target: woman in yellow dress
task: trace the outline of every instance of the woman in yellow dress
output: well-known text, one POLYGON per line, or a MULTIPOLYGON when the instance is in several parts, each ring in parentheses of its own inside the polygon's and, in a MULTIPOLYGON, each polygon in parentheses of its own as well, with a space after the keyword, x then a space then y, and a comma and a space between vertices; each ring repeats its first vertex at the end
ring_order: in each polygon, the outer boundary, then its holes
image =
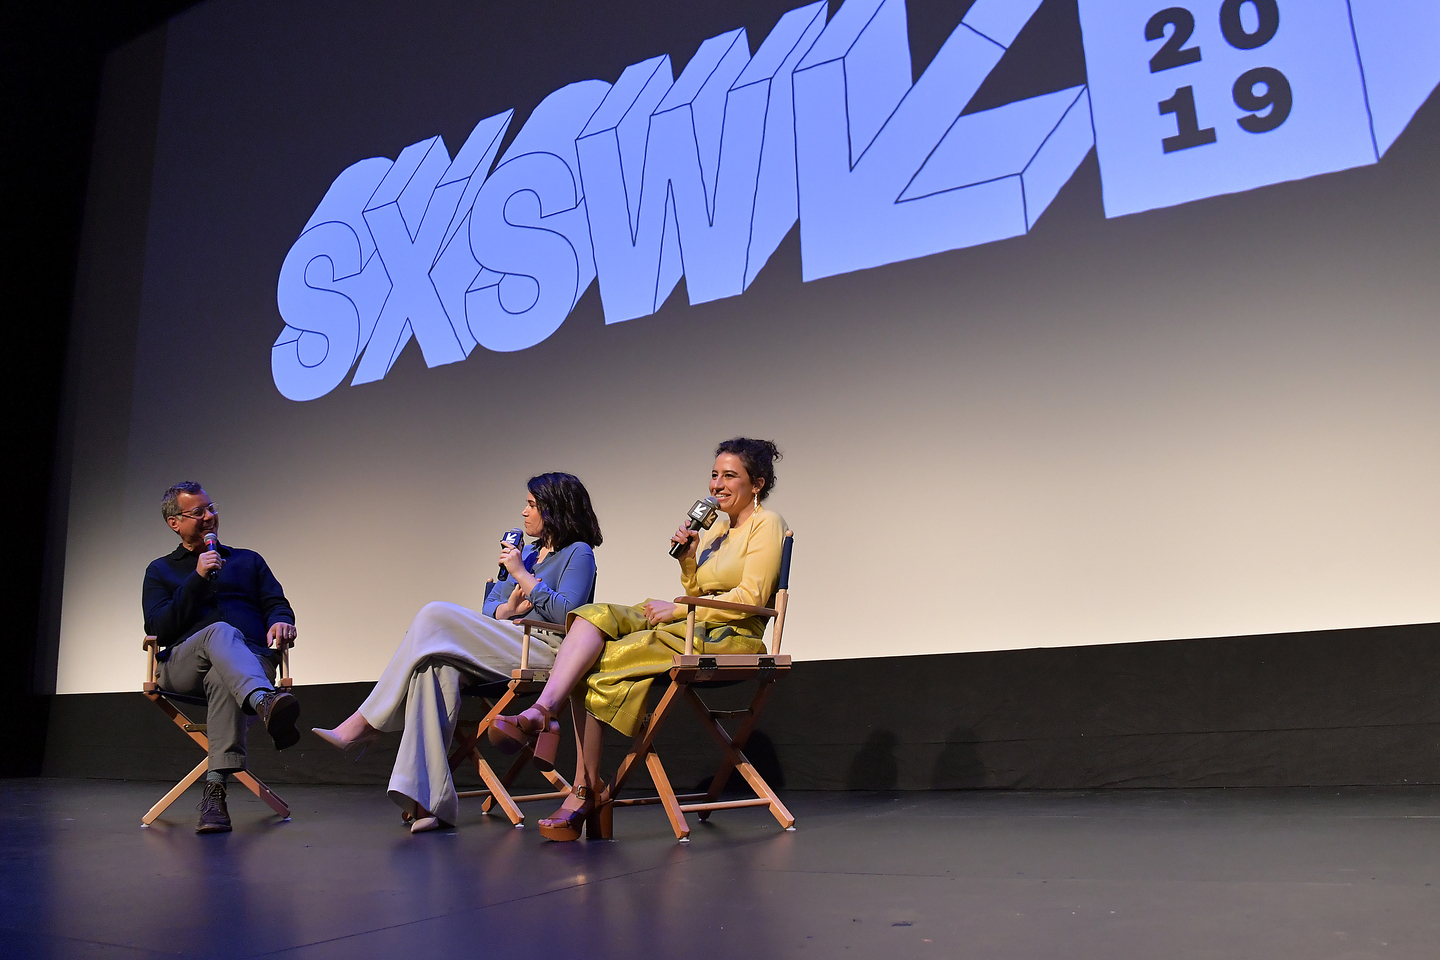
MULTIPOLYGON (((518 749, 522 743, 535 744, 537 758, 553 763, 560 727, 554 716, 568 696, 576 717, 584 716, 582 757, 575 774, 575 789, 555 815, 538 822, 541 834, 552 840, 576 840, 601 787, 598 771, 603 738, 602 721, 633 737, 646 716, 647 697, 653 678, 668 671, 675 654, 684 652, 688 607, 652 598, 637 606, 595 603, 572 610, 547 683, 533 706, 517 716, 496 718, 489 736, 501 749, 518 749)), ((678 557, 683 596, 704 596, 747 605, 768 606, 777 588, 786 525, 781 516, 761 506, 775 488, 774 462, 782 457, 772 441, 736 438, 719 443, 709 486, 722 514, 704 534, 681 527, 670 540, 685 547, 678 557)), ((695 654, 750 654, 763 652, 764 619, 712 608, 697 608, 695 654)))

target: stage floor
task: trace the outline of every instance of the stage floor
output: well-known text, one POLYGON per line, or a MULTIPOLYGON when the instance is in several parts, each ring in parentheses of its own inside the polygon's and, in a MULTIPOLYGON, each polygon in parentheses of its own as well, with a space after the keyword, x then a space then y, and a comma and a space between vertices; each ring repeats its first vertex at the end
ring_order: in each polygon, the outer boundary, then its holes
POLYGON ((0 935, 3 957, 199 957, 390 958, 462 956, 625 957, 904 957, 1279 960, 1440 957, 1440 788, 857 794, 789 793, 798 830, 784 833, 764 810, 723 811, 678 845, 658 807, 618 811, 614 843, 553 844, 466 804, 457 830, 411 837, 382 791, 373 787, 282 786, 295 817, 282 823, 251 794, 231 787, 232 834, 194 835, 194 789, 154 826, 142 829, 138 818, 166 787, 156 783, 59 780, 0 780, 0 935))

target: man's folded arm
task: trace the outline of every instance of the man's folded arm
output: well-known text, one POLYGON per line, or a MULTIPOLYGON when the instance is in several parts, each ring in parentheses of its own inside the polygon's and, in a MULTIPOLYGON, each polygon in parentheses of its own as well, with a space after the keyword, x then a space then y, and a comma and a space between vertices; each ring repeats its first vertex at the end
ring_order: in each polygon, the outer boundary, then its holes
POLYGON ((143 591, 143 601, 146 633, 155 636, 162 647, 174 644, 185 637, 186 628, 197 620, 199 613, 213 588, 212 582, 192 571, 178 586, 174 586, 152 571, 147 571, 143 591))

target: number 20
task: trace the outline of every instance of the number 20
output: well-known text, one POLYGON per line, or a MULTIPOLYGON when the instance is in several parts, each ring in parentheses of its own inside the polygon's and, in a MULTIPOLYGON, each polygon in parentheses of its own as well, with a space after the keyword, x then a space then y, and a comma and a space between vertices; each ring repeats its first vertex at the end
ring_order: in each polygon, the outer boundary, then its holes
MULTIPOLYGON (((1272 67, 1258 67, 1245 72, 1234 83, 1231 96, 1238 107, 1251 113, 1236 120, 1242 129, 1255 134, 1273 131, 1286 121, 1293 106, 1293 93, 1285 74, 1272 67), (1256 94, 1255 88, 1264 85, 1264 93, 1256 94)), ((1224 0, 1220 7, 1219 18, 1222 37, 1234 48, 1244 50, 1257 49, 1273 39, 1281 23, 1277 0, 1224 0), (1255 13, 1255 30, 1248 30, 1240 14, 1246 4, 1252 5, 1255 13)), ((1155 73, 1200 62, 1203 56, 1199 46, 1185 47, 1195 29, 1194 14, 1186 8, 1172 7, 1156 12, 1145 25, 1146 41, 1166 40, 1149 61, 1150 72, 1155 73)), ((1193 87, 1178 88, 1173 97, 1160 103, 1160 114, 1175 114, 1178 128, 1177 136, 1165 138, 1162 144, 1165 153, 1216 142, 1213 128, 1200 129, 1195 111, 1193 87)))

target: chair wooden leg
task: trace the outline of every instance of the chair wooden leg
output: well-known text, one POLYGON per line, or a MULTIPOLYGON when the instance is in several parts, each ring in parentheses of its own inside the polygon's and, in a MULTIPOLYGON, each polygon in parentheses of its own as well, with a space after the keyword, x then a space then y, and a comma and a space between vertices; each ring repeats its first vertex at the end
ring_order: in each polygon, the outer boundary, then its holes
POLYGON ((148 826, 205 773, 208 766, 208 757, 199 762, 193 770, 157 802, 142 818, 142 825, 148 826))
MULTIPOLYGON (((654 780, 672 827, 678 839, 688 841, 689 829, 669 781, 658 758, 653 752, 654 740, 670 710, 677 701, 678 687, 672 684, 664 693, 659 702, 632 743, 631 748, 620 764, 614 778, 599 798, 596 816, 601 839, 613 839, 613 810, 619 793, 638 762, 644 761, 654 780)), ((620 801, 620 805, 626 805, 627 801, 620 801)))
POLYGON ((208 753, 208 740, 205 732, 205 725, 193 723, 171 703, 162 697, 151 694, 146 694, 147 698, 158 705, 179 729, 202 749, 208 753))
MULTIPOLYGON (((549 771, 542 771, 542 776, 557 788, 561 798, 571 792, 572 786, 568 780, 562 775, 553 769, 549 771)), ((548 795, 539 795, 536 799, 544 798, 551 799, 555 798, 548 795)))
MULTIPOLYGON (((723 752, 722 762, 707 794, 707 802, 715 802, 732 769, 737 769, 758 797, 767 800, 770 811, 784 829, 794 826, 794 819, 777 795, 744 755, 741 749, 752 733, 770 690, 772 683, 762 685, 752 700, 749 715, 735 737, 731 737, 718 720, 711 716, 708 709, 696 693, 686 685, 687 699, 723 752)), ((709 810, 701 812, 702 817, 708 817, 709 810)))
MULTIPOLYGON (((773 688, 774 681, 761 683, 750 703, 748 716, 734 736, 726 738, 730 741, 729 746, 722 746, 724 753, 721 764, 715 775, 707 792, 706 802, 714 802, 718 799, 735 765, 729 747, 733 746, 736 751, 742 751, 755 728, 759 715, 773 688)), ((715 718, 711 716, 708 708, 692 688, 687 686, 688 699, 706 728, 718 727, 721 731, 725 730, 715 718)), ((701 814, 701 820, 708 819, 708 811, 701 814)))
MULTIPOLYGON (((499 782, 508 795, 509 788, 519 774, 531 760, 533 752, 529 746, 523 746, 504 774, 499 776, 499 782)), ((482 812, 488 813, 494 801, 493 790, 492 795, 486 799, 482 805, 482 812)))
POLYGON ((286 819, 290 819, 290 810, 287 804, 266 785, 247 771, 241 770, 234 773, 235 778, 282 817, 286 819))
POLYGON ((448 757, 448 762, 452 775, 468 760, 472 759, 478 752, 478 745, 480 737, 480 732, 477 727, 476 733, 472 735, 457 728, 452 744, 452 749, 448 757))
MULTIPOLYGON (((490 792, 482 809, 488 811, 491 801, 497 803, 513 825, 521 826, 525 817, 506 789, 506 785, 496 774, 482 757, 477 764, 478 771, 490 792)), ((528 758, 528 750, 522 752, 520 763, 528 758)))
POLYGON ((607 787, 605 800, 613 800, 619 793, 635 765, 646 757, 650 750, 662 720, 668 713, 674 703, 678 693, 678 685, 672 684, 665 692, 656 708, 647 720, 639 735, 633 742, 630 750, 622 761, 611 784, 607 787))
MULTIPOLYGON (((205 726, 192 723, 172 704, 160 696, 147 692, 146 697, 159 706, 176 726, 208 754, 208 739, 205 726)), ((287 804, 264 783, 246 771, 235 771, 235 778, 284 819, 290 819, 290 810, 287 804)), ((142 825, 149 825, 182 794, 204 774, 208 766, 208 758, 198 763, 195 768, 154 806, 147 813, 142 819, 142 825)))
POLYGON ((795 820, 776 794, 748 761, 744 761, 735 766, 758 796, 769 800, 769 810, 783 828, 788 829, 793 827, 795 820))
POLYGON ((457 727, 452 742, 452 746, 448 759, 452 774, 462 763, 479 757, 478 747, 481 740, 485 735, 491 722, 514 697, 513 691, 508 691, 493 705, 487 700, 481 700, 486 704, 487 710, 486 715, 476 725, 472 734, 457 727))
MULTIPOLYGON (((556 789, 551 792, 526 795, 516 797, 509 793, 509 787, 514 778, 530 759, 531 753, 523 748, 521 754, 503 776, 499 777, 499 781, 509 797, 517 804, 525 802, 555 799, 564 799, 572 791, 572 785, 556 771, 541 771, 542 776, 556 789)), ((483 797, 482 812, 488 813, 497 802, 494 791, 488 788, 484 789, 458 792, 457 796, 463 799, 468 798, 483 797)), ((493 769, 486 764, 485 770, 479 771, 483 779, 487 771, 494 777, 493 769)), ((485 763, 482 757, 477 763, 485 763)))
MULTIPOLYGON (((208 740, 203 725, 195 725, 171 703, 159 695, 147 692, 145 696, 158 706, 181 731, 208 754, 208 740)), ((196 765, 189 774, 178 783, 142 817, 142 825, 150 825, 192 785, 204 774, 208 766, 208 757, 196 765)))
MULTIPOLYGON (((463 791, 457 794, 461 798, 485 796, 481 809, 483 813, 488 813, 496 801, 496 784, 502 784, 501 793, 509 800, 508 794, 503 789, 503 784, 508 783, 499 779, 480 753, 479 744, 493 722, 516 697, 516 683, 512 682, 498 700, 490 706, 482 720, 476 725, 474 736, 466 735, 464 743, 452 752, 449 758, 452 772, 467 759, 474 761, 478 773, 486 785, 486 789, 479 791, 463 791)), ((508 806, 500 804, 513 825, 520 825, 523 821, 523 815, 512 801, 508 806)))
POLYGON ((684 813, 681 808, 658 755, 651 749, 646 756, 647 768, 656 787, 660 799, 677 839, 681 841, 688 841, 690 831, 684 813))
POLYGON ((542 772, 555 791, 513 797, 508 790, 510 786, 533 757, 533 751, 527 746, 522 748, 504 775, 497 775, 480 752, 479 745, 496 717, 504 712, 520 692, 521 682, 517 680, 512 683, 476 727, 474 735, 463 734, 449 758, 452 770, 467 759, 475 761, 477 772, 486 786, 482 789, 457 792, 460 798, 483 797, 481 811, 487 813, 497 804, 514 826, 523 826, 524 817, 518 803, 551 799, 562 799, 571 792, 571 784, 561 775, 554 771, 542 772))

